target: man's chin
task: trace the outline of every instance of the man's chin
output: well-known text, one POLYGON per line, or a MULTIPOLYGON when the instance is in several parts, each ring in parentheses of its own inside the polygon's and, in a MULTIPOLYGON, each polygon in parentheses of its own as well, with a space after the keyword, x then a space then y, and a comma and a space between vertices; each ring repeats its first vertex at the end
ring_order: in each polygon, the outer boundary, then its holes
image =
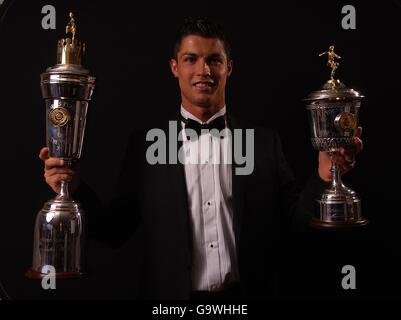
POLYGON ((198 106, 198 107, 207 109, 213 107, 214 105, 212 100, 210 99, 199 99, 195 101, 194 100, 194 105, 198 106))

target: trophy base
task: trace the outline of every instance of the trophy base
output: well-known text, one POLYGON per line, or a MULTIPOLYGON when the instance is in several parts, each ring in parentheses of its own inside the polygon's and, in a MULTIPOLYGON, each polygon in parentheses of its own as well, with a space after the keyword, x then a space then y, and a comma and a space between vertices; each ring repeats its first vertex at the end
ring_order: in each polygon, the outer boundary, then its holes
POLYGON ((322 200, 319 201, 320 207, 320 214, 319 218, 315 217, 310 222, 311 227, 319 229, 331 229, 335 230, 342 229, 347 229, 363 227, 368 224, 368 220, 362 216, 361 209, 361 201, 356 196, 355 192, 345 187, 343 187, 339 193, 338 190, 327 190, 322 196, 322 200))
POLYGON ((354 221, 324 221, 316 218, 312 218, 310 221, 309 225, 314 228, 316 229, 327 230, 337 230, 352 229, 357 228, 364 227, 370 222, 366 219, 365 219, 354 221))
MULTIPOLYGON (((55 275, 56 279, 68 279, 79 278, 83 276, 83 273, 79 272, 56 272, 55 275)), ((45 277, 50 275, 48 274, 42 273, 30 268, 25 274, 26 277, 33 280, 43 279, 45 277)))
POLYGON ((64 279, 77 278, 82 276, 84 251, 84 241, 83 226, 84 212, 79 203, 69 198, 67 194, 62 192, 54 199, 47 201, 37 215, 35 224, 34 237, 33 261, 30 269, 26 272, 26 276, 31 279, 40 279, 50 275, 49 271, 58 279, 64 279))

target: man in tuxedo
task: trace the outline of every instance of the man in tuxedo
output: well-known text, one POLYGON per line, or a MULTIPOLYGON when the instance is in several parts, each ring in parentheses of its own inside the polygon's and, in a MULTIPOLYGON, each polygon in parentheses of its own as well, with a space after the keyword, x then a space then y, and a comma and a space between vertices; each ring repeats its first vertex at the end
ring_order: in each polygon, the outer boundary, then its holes
MULTIPOLYGON (((233 116, 226 111, 225 88, 233 69, 229 43, 221 27, 208 19, 187 19, 177 37, 174 55, 170 62, 172 74, 177 78, 181 94, 180 113, 173 122, 180 132, 178 146, 184 158, 190 156, 201 161, 183 163, 172 161, 170 151, 168 161, 150 163, 148 155, 153 142, 148 132, 134 132, 130 138, 122 170, 120 197, 108 205, 102 204, 88 186, 80 180, 78 171, 64 166, 63 159, 49 158, 47 147, 41 150, 40 157, 45 163, 45 180, 55 192, 59 192, 61 179, 70 181, 70 190, 87 210, 89 234, 116 246, 124 244, 135 232, 142 246, 139 290, 142 298, 162 299, 265 298, 277 297, 279 285, 279 259, 284 247, 286 231, 297 225, 305 225, 314 209, 314 203, 329 180, 331 163, 329 155, 323 152, 319 153, 319 166, 303 190, 299 192, 292 174, 284 157, 277 133, 270 129, 257 127, 233 116), (233 161, 214 162, 216 154, 233 153, 240 142, 252 148, 242 148, 253 153, 251 171, 240 175, 241 164, 235 156, 233 161), (242 133, 239 137, 228 133, 236 130, 242 133), (213 135, 213 129, 227 134, 213 135), (243 133, 251 129, 250 139, 243 133), (118 222, 115 227, 109 225, 113 220, 118 222)), ((343 151, 337 159, 344 173, 352 168, 355 155, 362 147, 361 139, 354 137, 355 148, 343 151)), ((177 139, 167 125, 163 130, 169 139, 177 139)))

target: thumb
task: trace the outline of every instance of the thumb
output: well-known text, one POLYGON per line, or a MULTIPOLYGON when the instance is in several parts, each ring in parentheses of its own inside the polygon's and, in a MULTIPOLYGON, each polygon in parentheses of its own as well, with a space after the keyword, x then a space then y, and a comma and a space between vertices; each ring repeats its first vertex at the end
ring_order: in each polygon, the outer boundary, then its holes
POLYGON ((40 150, 39 157, 42 161, 43 161, 47 160, 49 157, 49 149, 48 147, 44 147, 40 150))

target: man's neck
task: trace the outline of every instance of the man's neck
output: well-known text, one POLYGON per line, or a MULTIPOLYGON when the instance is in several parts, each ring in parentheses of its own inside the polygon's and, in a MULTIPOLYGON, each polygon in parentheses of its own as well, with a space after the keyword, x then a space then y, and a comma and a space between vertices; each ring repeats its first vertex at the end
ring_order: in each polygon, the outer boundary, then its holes
POLYGON ((224 106, 224 104, 220 106, 206 108, 195 106, 187 106, 183 104, 182 103, 182 107, 187 111, 203 122, 207 122, 212 116, 221 110, 224 106))

